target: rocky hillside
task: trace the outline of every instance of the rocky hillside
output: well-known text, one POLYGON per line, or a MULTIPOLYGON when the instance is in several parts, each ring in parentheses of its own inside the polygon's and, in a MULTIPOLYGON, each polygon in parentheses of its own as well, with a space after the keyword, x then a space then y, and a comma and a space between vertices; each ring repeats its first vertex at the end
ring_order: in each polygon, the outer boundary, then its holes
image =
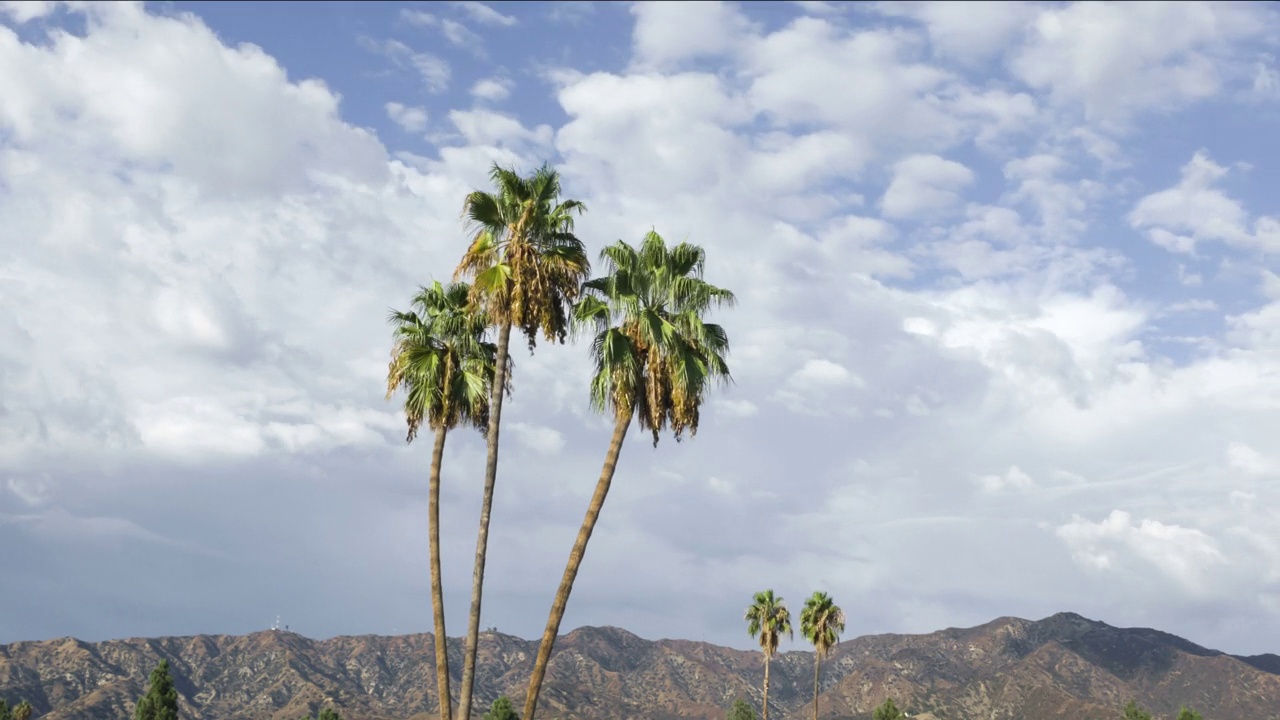
MULTIPOLYGON (((1280 656, 1234 657, 1152 629, 1119 629, 1066 612, 1037 622, 1005 617, 975 628, 946 630, 926 635, 879 635, 843 641, 823 665, 819 706, 823 718, 869 718, 871 709, 890 695, 915 718, 948 720, 1077 720, 1115 717, 1126 700, 1134 698, 1163 718, 1172 718, 1181 702, 1190 704, 1211 720, 1257 720, 1280 717, 1280 656)), ((68 639, 0 645, 0 698, 32 701, 39 717, 51 720, 121 720, 132 716, 133 702, 143 691, 147 675, 162 657, 170 660, 185 718, 208 720, 292 720, 332 703, 349 720, 403 720, 427 717, 435 706, 432 641, 430 635, 341 637, 317 642, 292 633, 268 631, 249 635, 120 640, 96 643, 68 639)), ((617 628, 582 628, 561 639, 552 662, 539 714, 547 718, 723 718, 726 707, 738 696, 760 702, 761 655, 682 640, 648 641, 617 628)), ((521 698, 537 644, 497 633, 482 634, 477 692, 485 707, 501 693, 521 698)), ((812 653, 788 652, 775 659, 771 676, 771 717, 811 718, 812 653)), ((460 671, 461 641, 451 641, 451 670, 460 671)))

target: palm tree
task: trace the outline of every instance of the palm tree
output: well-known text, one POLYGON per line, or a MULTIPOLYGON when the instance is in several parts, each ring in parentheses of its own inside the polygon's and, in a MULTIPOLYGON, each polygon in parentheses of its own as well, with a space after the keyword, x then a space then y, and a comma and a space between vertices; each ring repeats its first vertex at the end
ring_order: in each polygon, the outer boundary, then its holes
POLYGON ((845 629, 845 619, 843 611, 836 605, 827 593, 819 591, 807 599, 801 613, 801 635, 815 646, 814 704, 814 720, 818 720, 818 700, 820 661, 839 640, 839 634, 845 629))
POLYGON ((573 307, 575 328, 595 330, 591 351, 596 365, 589 396, 596 411, 613 413, 614 429, 597 485, 569 558, 546 624, 526 695, 523 718, 533 719, 541 687, 572 587, 611 484, 625 437, 633 418, 651 433, 656 447, 660 431, 669 426, 678 441, 686 430, 696 436, 701 402, 711 381, 729 382, 730 376, 724 357, 728 350, 728 338, 721 326, 704 322, 703 315, 713 306, 733 304, 733 294, 702 280, 706 252, 696 245, 681 243, 669 249, 657 232, 649 232, 638 249, 620 240, 600 254, 609 274, 584 284, 585 297, 573 307))
POLYGON ((430 567, 437 679, 441 720, 451 720, 451 699, 441 573, 439 519, 441 465, 447 432, 461 425, 472 425, 483 431, 488 423, 490 391, 495 375, 496 346, 482 340, 488 324, 484 315, 469 307, 470 286, 465 283, 442 284, 436 281, 431 287, 421 287, 408 312, 391 311, 387 319, 394 325, 392 358, 388 368, 387 399, 400 389, 405 391, 404 409, 408 428, 406 440, 412 443, 424 421, 435 433, 429 480, 429 507, 430 567))
POLYGON ((770 660, 777 650, 781 638, 784 634, 789 638, 793 637, 790 613, 783 599, 774 595, 773 590, 769 589, 755 594, 752 605, 747 608, 745 618, 748 624, 748 633, 753 639, 758 636, 765 660, 765 669, 763 691, 763 719, 768 720, 768 701, 770 660))
MULTIPOLYGON (((585 205, 575 200, 560 200, 561 189, 558 172, 545 165, 528 178, 494 164, 490 176, 495 192, 472 191, 465 199, 462 212, 475 234, 455 273, 455 278, 472 278, 471 304, 484 310, 497 328, 496 388, 509 383, 508 349, 512 327, 521 329, 532 352, 539 330, 547 340, 563 342, 568 332, 568 307, 575 299, 590 269, 584 246, 573 233, 574 215, 585 211, 585 205)), ((470 717, 481 609, 483 581, 488 532, 497 467, 502 393, 495 390, 491 395, 487 434, 488 446, 474 569, 468 632, 466 637, 459 711, 464 720, 470 717)))

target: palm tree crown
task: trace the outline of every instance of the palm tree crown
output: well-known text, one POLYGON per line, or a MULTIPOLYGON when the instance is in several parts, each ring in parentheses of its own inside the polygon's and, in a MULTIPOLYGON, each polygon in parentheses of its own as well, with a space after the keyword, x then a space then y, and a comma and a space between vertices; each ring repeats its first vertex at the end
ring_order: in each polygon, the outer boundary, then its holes
POLYGON ((753 638, 759 638, 759 643, 766 658, 771 658, 776 652, 782 636, 793 637, 790 613, 783 598, 774 595, 773 589, 769 589, 755 594, 752 605, 747 608, 745 619, 748 623, 748 633, 753 638))
POLYGON ((574 300, 591 267, 582 242, 573 234, 575 214, 585 212, 585 205, 577 200, 560 200, 561 187, 558 172, 545 165, 529 177, 521 177, 514 170, 494 165, 490 173, 495 192, 473 191, 464 200, 463 215, 475 234, 457 269, 455 276, 473 278, 472 302, 485 308, 494 324, 516 326, 526 335, 531 350, 534 346, 539 329, 547 340, 564 341, 568 328, 567 305, 574 300))
POLYGON ((683 242, 668 249, 662 237, 651 230, 638 249, 621 240, 601 252, 609 274, 584 283, 585 296, 574 308, 575 324, 596 330, 591 350, 596 365, 591 387, 591 400, 596 409, 628 417, 634 413, 641 427, 650 431, 656 446, 660 431, 669 426, 678 442, 685 430, 696 436, 700 407, 710 380, 730 381, 730 375, 724 356, 728 351, 728 338, 721 325, 705 322, 703 315, 713 306, 733 306, 735 295, 702 279, 706 252, 699 246, 683 242))
POLYGON ((399 388, 405 392, 404 408, 408 427, 407 440, 411 442, 424 422, 433 429, 452 429, 466 423, 483 431, 488 421, 489 394, 494 375, 496 348, 482 339, 489 323, 484 313, 469 310, 470 285, 463 283, 442 284, 437 281, 429 287, 422 287, 412 301, 412 310, 405 312, 392 310, 387 317, 393 325, 394 345, 388 370, 387 391, 388 400, 399 388))
POLYGON ((801 612, 801 635, 813 645, 820 656, 826 656, 839 639, 839 634, 845 629, 845 619, 843 611, 838 607, 827 593, 819 591, 806 600, 805 605, 801 612))

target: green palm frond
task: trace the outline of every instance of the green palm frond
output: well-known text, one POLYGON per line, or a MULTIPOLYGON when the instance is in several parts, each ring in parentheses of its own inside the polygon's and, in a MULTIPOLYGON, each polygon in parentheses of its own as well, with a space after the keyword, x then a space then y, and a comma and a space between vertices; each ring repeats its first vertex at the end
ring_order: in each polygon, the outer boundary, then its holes
POLYGON ((711 382, 730 383, 731 377, 724 357, 730 347, 722 326, 706 323, 702 316, 714 307, 733 305, 733 293, 708 283, 701 277, 705 266, 705 250, 685 242, 668 249, 660 234, 650 231, 638 248, 621 240, 605 248, 599 256, 608 274, 582 283, 584 297, 575 306, 572 318, 578 331, 594 333, 598 340, 605 327, 612 326, 627 337, 636 356, 627 359, 627 368, 615 367, 599 355, 604 346, 597 342, 591 347, 598 373, 592 384, 592 402, 601 408, 599 392, 606 387, 616 394, 606 402, 617 414, 634 412, 642 427, 650 431, 656 445, 661 430, 669 427, 678 441, 685 431, 696 435, 704 393, 711 382), (622 373, 635 380, 627 383, 608 381, 599 374, 622 373))
POLYGON ((490 387, 494 381, 497 346, 483 339, 489 325, 487 315, 469 305, 471 289, 466 283, 434 284, 421 288, 413 298, 410 311, 389 310, 388 320, 393 327, 392 357, 388 367, 387 394, 388 400, 398 391, 405 392, 404 408, 408 429, 406 440, 412 442, 423 423, 434 429, 442 426, 449 430, 465 423, 483 431, 487 426, 490 387))
POLYGON ((484 308, 495 324, 509 323, 524 333, 532 350, 539 332, 549 341, 564 341, 570 324, 568 307, 578 296, 580 286, 591 270, 583 243, 573 234, 575 216, 585 211, 585 204, 575 200, 560 200, 561 186, 558 173, 546 164, 527 177, 495 164, 490 172, 493 192, 474 191, 464 199, 462 214, 474 238, 455 272, 455 278, 472 280, 471 304, 484 308))
POLYGON ((801 635, 813 645, 820 656, 825 656, 839 640, 839 634, 845 630, 845 617, 843 612, 826 592, 817 591, 807 599, 801 613, 801 635))
POLYGON ((753 638, 757 638, 765 655, 770 657, 776 652, 782 636, 793 637, 790 613, 782 597, 774 595, 773 589, 755 593, 752 604, 747 608, 744 618, 748 624, 748 633, 753 638))

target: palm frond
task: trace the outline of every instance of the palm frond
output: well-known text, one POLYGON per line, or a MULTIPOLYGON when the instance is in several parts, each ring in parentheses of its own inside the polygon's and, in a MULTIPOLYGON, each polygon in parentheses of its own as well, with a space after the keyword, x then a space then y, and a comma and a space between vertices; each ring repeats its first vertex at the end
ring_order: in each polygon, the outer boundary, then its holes
POLYGON ((482 429, 487 424, 489 393, 495 374, 496 348, 483 339, 489 325, 485 312, 469 303, 473 289, 464 282, 445 284, 438 282, 420 288, 411 301, 412 311, 389 310, 388 321, 392 324, 393 348, 388 370, 387 395, 389 400, 398 389, 405 393, 404 408, 408 430, 406 440, 412 442, 421 426, 451 429, 465 423, 482 429))

